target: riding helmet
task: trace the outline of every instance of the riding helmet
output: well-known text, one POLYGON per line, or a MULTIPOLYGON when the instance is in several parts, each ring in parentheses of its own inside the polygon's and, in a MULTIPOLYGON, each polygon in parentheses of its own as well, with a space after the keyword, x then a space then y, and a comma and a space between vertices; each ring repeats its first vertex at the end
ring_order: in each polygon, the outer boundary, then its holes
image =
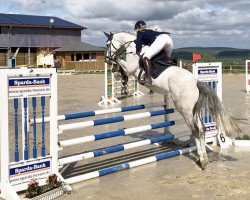
POLYGON ((145 21, 137 21, 135 24, 134 30, 137 30, 146 28, 147 25, 146 25, 145 21))

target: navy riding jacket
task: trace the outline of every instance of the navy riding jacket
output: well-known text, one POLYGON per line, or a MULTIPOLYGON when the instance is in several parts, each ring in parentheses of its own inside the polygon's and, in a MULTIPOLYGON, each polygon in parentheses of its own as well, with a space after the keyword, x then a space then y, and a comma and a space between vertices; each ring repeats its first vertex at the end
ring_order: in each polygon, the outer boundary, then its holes
POLYGON ((156 37, 162 34, 171 34, 167 32, 162 32, 154 31, 150 29, 143 29, 145 30, 139 31, 137 33, 137 39, 135 40, 136 48, 136 52, 141 51, 142 47, 142 45, 149 45, 149 46, 155 41, 156 37))

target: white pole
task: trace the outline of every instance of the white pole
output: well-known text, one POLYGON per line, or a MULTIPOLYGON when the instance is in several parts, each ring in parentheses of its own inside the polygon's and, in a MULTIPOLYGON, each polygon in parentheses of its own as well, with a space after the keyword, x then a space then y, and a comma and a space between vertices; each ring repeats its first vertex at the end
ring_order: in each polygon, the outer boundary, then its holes
POLYGON ((181 59, 179 62, 179 67, 182 68, 183 68, 182 61, 181 59))
POLYGON ((107 69, 107 64, 105 61, 105 96, 106 100, 108 97, 108 93, 107 89, 108 90, 107 80, 108 76, 107 78, 107 73, 108 67, 107 69))
POLYGON ((217 95, 222 102, 222 64, 223 63, 219 62, 215 64, 219 65, 218 66, 218 77, 217 88, 217 92, 216 90, 217 95))
POLYGON ((115 95, 115 90, 114 92, 115 88, 114 90, 115 85, 115 81, 114 74, 110 68, 111 77, 112 83, 112 99, 110 100, 114 101, 115 95))
MULTIPOLYGON (((8 112, 8 101, 9 103, 8 96, 8 82, 7 73, 3 73, 5 72, 1 69, 0 78, 1 91, 0 100, 0 127, 1 147, 1 196, 7 199, 8 197, 8 193, 6 192, 6 188, 4 188, 5 184, 9 184, 9 127, 8 123, 9 119, 8 112)), ((6 68, 6 72, 9 71, 6 68)))
POLYGON ((57 78, 56 69, 54 69, 52 74, 51 77, 51 87, 50 106, 50 153, 52 157, 52 172, 57 173, 58 171, 58 167, 57 163, 58 159, 58 132, 57 128, 58 124, 57 117, 58 113, 58 109, 57 88, 57 78))

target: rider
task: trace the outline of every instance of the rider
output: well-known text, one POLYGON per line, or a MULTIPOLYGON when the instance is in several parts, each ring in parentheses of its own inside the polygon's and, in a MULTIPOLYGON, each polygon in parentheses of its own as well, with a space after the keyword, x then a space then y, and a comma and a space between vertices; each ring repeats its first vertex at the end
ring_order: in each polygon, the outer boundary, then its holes
POLYGON ((137 39, 135 40, 136 46, 136 53, 139 55, 142 48, 142 45, 148 45, 150 46, 145 52, 142 59, 145 69, 145 82, 146 84, 150 84, 152 83, 151 74, 151 63, 150 59, 162 50, 164 49, 165 52, 169 58, 170 58, 173 48, 173 42, 171 36, 170 38, 170 33, 166 32, 162 32, 154 31, 150 29, 148 29, 146 23, 143 21, 137 21, 135 25, 134 30, 137 31, 137 39))

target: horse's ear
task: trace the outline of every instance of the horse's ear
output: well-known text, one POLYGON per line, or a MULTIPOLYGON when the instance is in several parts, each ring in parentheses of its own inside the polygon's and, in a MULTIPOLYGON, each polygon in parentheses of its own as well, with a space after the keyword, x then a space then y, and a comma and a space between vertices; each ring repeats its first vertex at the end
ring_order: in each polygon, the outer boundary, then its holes
POLYGON ((104 33, 108 39, 108 40, 112 40, 113 36, 113 35, 110 31, 110 34, 109 34, 105 32, 104 33))
POLYGON ((109 38, 110 36, 111 35, 105 32, 104 33, 106 36, 107 37, 109 38))

